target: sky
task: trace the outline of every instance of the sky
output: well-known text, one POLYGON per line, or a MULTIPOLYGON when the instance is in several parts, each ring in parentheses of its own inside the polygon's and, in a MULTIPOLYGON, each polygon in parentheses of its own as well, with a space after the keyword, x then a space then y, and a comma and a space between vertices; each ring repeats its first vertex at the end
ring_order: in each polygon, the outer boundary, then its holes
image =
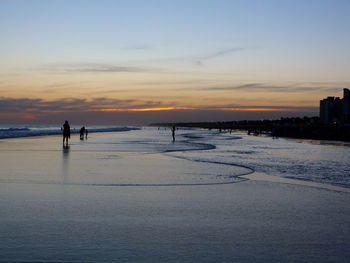
POLYGON ((343 0, 295 0, 291 1, 277 0, 230 0, 177 0, 79 1, 34 1, 1 0, 0 8, 0 123, 59 123, 67 119, 76 124, 147 124, 155 122, 214 121, 253 119, 277 119, 290 116, 318 116, 320 99, 330 96, 342 96, 343 88, 350 88, 350 0, 343 0))

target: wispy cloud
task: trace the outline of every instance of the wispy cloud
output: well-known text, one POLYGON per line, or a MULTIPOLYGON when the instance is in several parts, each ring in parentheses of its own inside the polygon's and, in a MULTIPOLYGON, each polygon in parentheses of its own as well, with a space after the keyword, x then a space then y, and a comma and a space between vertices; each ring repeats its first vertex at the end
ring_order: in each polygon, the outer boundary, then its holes
POLYGON ((293 106, 285 106, 281 105, 273 106, 263 106, 259 105, 245 106, 236 106, 229 105, 221 107, 217 107, 207 108, 210 109, 215 110, 236 111, 299 111, 316 112, 318 111, 318 107, 306 106, 297 106, 299 107, 293 106))
POLYGON ((185 85, 208 83, 212 83, 216 81, 215 80, 199 79, 196 80, 173 80, 171 81, 157 80, 145 82, 141 82, 138 84, 148 85, 150 85, 155 86, 153 85, 175 86, 180 85, 178 86, 185 85))
POLYGON ((68 74, 73 73, 105 73, 138 72, 145 72, 150 70, 141 67, 127 66, 113 65, 109 64, 91 63, 67 63, 63 64, 50 64, 44 65, 38 69, 52 73, 68 74))
POLYGON ((232 48, 219 50, 210 54, 200 57, 196 60, 197 65, 201 65, 205 62, 211 59, 217 58, 218 57, 227 55, 233 53, 239 52, 244 50, 247 48, 238 47, 234 47, 236 48, 232 48))
POLYGON ((211 91, 237 90, 257 92, 279 92, 283 93, 300 92, 315 92, 320 91, 335 92, 339 91, 339 87, 323 86, 314 86, 292 85, 272 85, 261 83, 248 83, 248 84, 233 86, 222 86, 210 87, 206 87, 194 88, 198 90, 211 91))
POLYGON ((144 101, 114 99, 104 98, 105 97, 90 99, 92 100, 74 98, 66 99, 60 99, 47 101, 39 98, 38 99, 26 98, 8 98, 0 97, 0 112, 29 112, 33 113, 48 112, 53 112, 90 111, 107 109, 112 108, 117 108, 121 109, 133 107, 133 108, 137 108, 158 107, 163 106, 161 102, 157 101, 153 101, 147 100, 144 101))

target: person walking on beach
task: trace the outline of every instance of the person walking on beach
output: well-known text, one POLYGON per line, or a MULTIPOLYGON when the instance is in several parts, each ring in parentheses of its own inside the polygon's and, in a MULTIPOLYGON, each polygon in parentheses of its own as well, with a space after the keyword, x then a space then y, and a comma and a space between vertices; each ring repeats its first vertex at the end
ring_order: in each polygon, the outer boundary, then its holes
POLYGON ((86 128, 85 130, 85 139, 87 139, 88 134, 88 130, 86 128))
POLYGON ((175 142, 175 125, 173 125, 172 128, 172 132, 173 142, 175 142))
POLYGON ((68 146, 68 140, 70 137, 70 126, 67 120, 66 120, 64 124, 63 125, 63 146, 66 139, 66 146, 68 146))
POLYGON ((85 131, 85 127, 83 126, 80 130, 80 139, 83 140, 84 138, 85 131))

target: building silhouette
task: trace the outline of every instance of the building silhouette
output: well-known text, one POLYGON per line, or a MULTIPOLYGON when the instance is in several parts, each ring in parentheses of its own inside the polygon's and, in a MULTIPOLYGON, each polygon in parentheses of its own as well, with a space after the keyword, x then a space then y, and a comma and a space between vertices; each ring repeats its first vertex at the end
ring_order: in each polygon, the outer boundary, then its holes
POLYGON ((321 123, 326 125, 331 124, 346 124, 350 123, 350 90, 348 89, 344 89, 344 96, 342 100, 338 97, 328 97, 320 101, 320 119, 321 123))
POLYGON ((344 89, 344 97, 342 101, 342 109, 343 119, 343 123, 350 123, 350 90, 348 89, 344 89))

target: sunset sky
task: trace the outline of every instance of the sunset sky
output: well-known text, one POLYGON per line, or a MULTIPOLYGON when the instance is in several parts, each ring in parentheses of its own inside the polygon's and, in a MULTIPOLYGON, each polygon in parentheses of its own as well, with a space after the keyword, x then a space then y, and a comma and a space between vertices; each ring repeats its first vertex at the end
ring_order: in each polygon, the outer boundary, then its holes
POLYGON ((67 119, 76 123, 93 124, 147 124, 152 122, 205 121, 274 118, 289 116, 318 116, 319 99, 329 96, 342 96, 342 88, 350 88, 350 0, 254 1, 189 0, 99 1, 31 1, 1 0, 0 8, 0 123, 56 123, 67 119))

